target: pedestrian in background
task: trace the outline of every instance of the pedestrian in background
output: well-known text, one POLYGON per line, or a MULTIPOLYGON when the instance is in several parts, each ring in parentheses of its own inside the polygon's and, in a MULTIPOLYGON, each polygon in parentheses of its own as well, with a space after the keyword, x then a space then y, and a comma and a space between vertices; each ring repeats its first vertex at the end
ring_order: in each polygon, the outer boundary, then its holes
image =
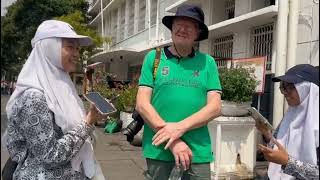
POLYGON ((40 24, 32 41, 32 51, 21 71, 18 77, 16 88, 11 97, 6 107, 8 118, 8 126, 5 141, 11 159, 18 163, 13 175, 13 179, 54 179, 85 180, 93 178, 98 176, 104 179, 101 169, 94 156, 92 141, 94 128, 94 123, 102 116, 92 104, 87 115, 82 102, 69 75, 70 72, 74 72, 79 59, 79 47, 90 45, 92 41, 89 37, 76 34, 72 26, 65 22, 54 20, 48 20, 40 24))
POLYGON ((208 29, 204 22, 204 14, 201 8, 191 5, 181 5, 174 16, 167 16, 163 17, 162 21, 165 26, 171 30, 172 46, 164 47, 161 51, 160 61, 155 79, 153 79, 153 67, 156 54, 156 50, 149 51, 144 60, 139 81, 136 109, 143 118, 146 123, 144 128, 143 141, 143 155, 146 159, 147 165, 147 170, 145 174, 146 179, 159 180, 168 180, 170 173, 175 165, 180 166, 185 170, 181 180, 189 179, 196 180, 209 180, 211 177, 210 164, 213 160, 211 140, 207 126, 208 122, 220 115, 221 103, 220 97, 221 89, 217 66, 214 59, 209 55, 194 49, 194 42, 208 39, 208 29))
POLYGON ((272 81, 276 82, 280 82, 280 92, 284 95, 289 107, 278 127, 272 135, 271 131, 265 129, 263 125, 257 124, 257 128, 261 131, 269 147, 259 145, 260 150, 262 151, 265 157, 270 163, 268 169, 268 175, 271 180, 301 179, 306 180, 319 179, 319 69, 308 64, 299 64, 289 69, 285 74, 285 75, 273 78, 272 81))

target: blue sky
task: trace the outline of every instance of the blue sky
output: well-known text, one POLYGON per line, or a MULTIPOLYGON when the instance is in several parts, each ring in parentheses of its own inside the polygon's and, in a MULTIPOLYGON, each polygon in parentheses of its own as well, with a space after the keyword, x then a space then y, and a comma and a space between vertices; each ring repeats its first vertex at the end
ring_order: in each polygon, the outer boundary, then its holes
POLYGON ((5 15, 6 11, 6 9, 5 8, 13 3, 15 0, 1 0, 1 16, 5 15))

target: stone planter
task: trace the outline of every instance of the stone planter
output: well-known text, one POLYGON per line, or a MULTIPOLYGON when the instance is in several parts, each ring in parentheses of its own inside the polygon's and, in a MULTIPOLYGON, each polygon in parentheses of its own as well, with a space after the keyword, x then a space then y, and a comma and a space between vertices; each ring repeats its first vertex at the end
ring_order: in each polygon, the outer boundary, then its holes
POLYGON ((251 102, 235 103, 237 102, 226 101, 222 100, 222 107, 221 112, 222 116, 231 117, 236 117, 247 116, 249 112, 248 110, 251 106, 251 102))
POLYGON ((215 160, 211 165, 211 171, 212 179, 253 179, 254 173, 254 169, 256 162, 256 137, 255 122, 253 118, 249 116, 245 117, 229 117, 221 116, 209 122, 208 126, 210 133, 212 144, 212 148, 215 160))

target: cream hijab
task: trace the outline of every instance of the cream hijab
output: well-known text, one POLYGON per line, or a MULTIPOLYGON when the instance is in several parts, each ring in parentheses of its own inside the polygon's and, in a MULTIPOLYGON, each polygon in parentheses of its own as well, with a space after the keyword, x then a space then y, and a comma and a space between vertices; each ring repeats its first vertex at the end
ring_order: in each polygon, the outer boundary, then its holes
MULTIPOLYGON (((84 120, 86 113, 82 102, 77 93, 74 85, 68 73, 63 70, 61 59, 62 38, 47 38, 37 41, 34 45, 34 47, 30 55, 18 77, 16 88, 8 102, 6 109, 8 117, 11 115, 13 105, 19 96, 26 90, 37 90, 43 92, 49 108, 54 114, 55 122, 62 130, 65 133, 79 125, 84 120)), ((71 160, 72 168, 76 171, 81 171, 80 164, 83 165, 85 175, 91 179, 96 173, 96 166, 92 144, 89 139, 87 139, 77 155, 71 160)))
MULTIPOLYGON (((312 83, 305 81, 294 85, 299 95, 300 101, 301 103, 297 106, 293 107, 289 107, 280 125, 276 140, 282 144, 288 152, 288 154, 300 161, 316 165, 317 161, 316 148, 319 147, 319 114, 318 110, 319 106, 319 87, 312 83)), ((280 180, 295 179, 295 178, 282 172, 280 165, 274 163, 270 163, 268 170, 268 175, 271 180, 280 180)))

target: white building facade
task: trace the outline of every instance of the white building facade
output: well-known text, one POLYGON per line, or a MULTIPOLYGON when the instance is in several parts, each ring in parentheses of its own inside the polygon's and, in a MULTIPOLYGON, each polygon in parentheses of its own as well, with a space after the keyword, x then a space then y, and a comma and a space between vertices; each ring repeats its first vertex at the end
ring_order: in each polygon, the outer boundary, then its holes
MULTIPOLYGON (((201 51, 211 54, 216 60, 219 66, 225 66, 225 59, 238 58, 249 58, 257 56, 267 56, 265 92, 261 99, 261 112, 269 119, 277 119, 276 125, 282 117, 284 110, 274 113, 273 103, 282 104, 285 110, 285 105, 283 100, 279 102, 279 91, 271 82, 271 76, 282 74, 293 65, 305 63, 319 66, 319 0, 204 0, 91 0, 89 12, 94 18, 89 24, 97 29, 102 36, 111 37, 112 42, 103 46, 102 51, 92 56, 93 61, 105 63, 104 70, 116 75, 118 80, 131 80, 137 78, 145 54, 154 47, 167 45, 171 44, 170 32, 161 22, 163 16, 174 14, 178 6, 185 4, 195 4, 201 6, 205 14, 205 21, 209 29, 209 39, 200 42, 198 46, 201 51), (289 51, 287 42, 292 43, 289 51), (296 25, 290 26, 294 21, 296 25)), ((257 104, 256 97, 253 104, 257 104)))

